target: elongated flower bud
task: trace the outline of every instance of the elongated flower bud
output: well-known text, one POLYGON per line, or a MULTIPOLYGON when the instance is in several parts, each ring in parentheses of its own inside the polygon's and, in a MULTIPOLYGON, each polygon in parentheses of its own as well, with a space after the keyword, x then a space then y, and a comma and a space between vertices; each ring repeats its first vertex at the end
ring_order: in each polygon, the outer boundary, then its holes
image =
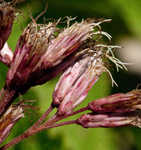
POLYGON ((121 93, 116 94, 91 102, 88 106, 91 111, 93 111, 93 113, 83 115, 77 120, 79 124, 86 128, 105 127, 111 127, 128 126, 132 126, 141 127, 141 91, 139 90, 134 90, 125 94, 121 93))
POLYGON ((14 125, 16 124, 18 120, 24 117, 24 115, 23 108, 20 106, 14 105, 10 107, 7 111, 2 117, 0 120, 0 142, 1 144, 4 140, 9 134, 14 125))
POLYGON ((2 49, 6 41, 7 41, 12 29, 13 23, 15 16, 15 11, 13 7, 9 5, 11 4, 4 2, 3 1, 0 5, 0 50, 2 49))
POLYGON ((133 112, 132 114, 130 113, 113 113, 107 114, 109 113, 101 114, 85 114, 83 115, 77 120, 78 124, 79 124, 85 128, 93 128, 102 127, 109 128, 113 127, 130 126, 135 126, 140 128, 141 126, 141 113, 139 112, 133 112))
POLYGON ((60 115, 70 113, 73 109, 74 108, 84 100, 88 93, 88 92, 94 84, 98 79, 99 77, 105 70, 102 60, 100 51, 98 51, 92 56, 87 55, 81 59, 73 65, 68 68, 61 77, 59 81, 56 86, 55 90, 53 94, 53 105, 59 105, 58 112, 60 115))
POLYGON ((71 26, 65 29, 58 35, 58 37, 53 40, 49 45, 48 49, 42 59, 38 64, 39 65, 43 62, 46 67, 51 67, 56 65, 60 63, 64 58, 72 53, 77 49, 79 48, 79 46, 83 44, 83 42, 89 38, 94 34, 93 29, 96 25, 96 23, 92 23, 87 21, 83 21, 80 23, 75 23, 71 26))
POLYGON ((42 66, 38 66, 40 67, 35 69, 37 62, 39 62, 41 58, 46 51, 48 47, 50 40, 54 37, 54 33, 56 29, 56 28, 55 24, 51 23, 47 24, 49 25, 41 25, 31 24, 28 26, 20 37, 18 42, 16 48, 14 55, 13 61, 7 75, 7 87, 10 88, 14 88, 19 90, 20 87, 22 91, 23 86, 27 86, 25 85, 28 84, 28 80, 32 78, 33 78, 42 70, 42 66), (36 71, 36 74, 31 74, 36 71))
POLYGON ((123 93, 114 94, 110 96, 103 98, 90 102, 88 106, 89 106, 89 109, 96 113, 114 112, 121 112, 119 113, 128 112, 134 111, 140 109, 141 109, 141 91, 139 90, 134 90, 125 94, 123 93))

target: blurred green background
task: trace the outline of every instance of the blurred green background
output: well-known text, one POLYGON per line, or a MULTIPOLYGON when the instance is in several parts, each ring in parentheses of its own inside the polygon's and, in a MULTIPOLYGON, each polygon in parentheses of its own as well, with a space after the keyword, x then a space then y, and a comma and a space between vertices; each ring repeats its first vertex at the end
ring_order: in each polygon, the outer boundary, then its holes
MULTIPOLYGON (((46 13, 39 21, 41 23, 44 19, 48 20, 48 18, 58 18, 66 16, 77 16, 78 20, 80 20, 83 18, 111 18, 113 22, 102 25, 103 30, 111 34, 113 38, 112 39, 112 44, 119 44, 121 40, 126 37, 131 38, 135 38, 141 41, 141 15, 140 10, 141 4, 141 0, 47 0, 25 0, 25 2, 18 4, 17 7, 22 13, 16 20, 14 24, 13 31, 8 41, 10 47, 14 50, 17 40, 25 27, 30 20, 31 15, 34 17, 38 15, 44 8, 46 3, 48 2, 48 9, 46 13)), ((23 150, 27 149, 34 150, 86 150, 84 149, 93 150, 141 150, 140 133, 141 129, 125 127, 127 128, 105 129, 101 128, 95 129, 84 129, 78 126, 73 125, 71 126, 61 127, 47 131, 41 132, 23 141, 10 149, 13 150, 23 150)), ((117 73, 114 68, 112 71, 113 76, 119 87, 111 87, 111 82, 109 77, 105 73, 103 75, 90 92, 86 100, 82 105, 86 105, 89 101, 117 92, 126 92, 136 87, 140 82, 140 74, 135 73, 131 71, 127 72, 123 71, 117 73)), ((34 105, 39 107, 40 109, 36 111, 27 112, 26 116, 14 127, 13 131, 9 137, 6 142, 17 135, 21 133, 31 125, 47 108, 51 102, 52 92, 57 81, 58 77, 50 81, 44 85, 35 87, 29 90, 27 94, 23 96, 26 99, 35 99, 36 101, 34 105)), ((4 65, 0 63, 0 89, 4 85, 6 73, 8 69, 4 65)))

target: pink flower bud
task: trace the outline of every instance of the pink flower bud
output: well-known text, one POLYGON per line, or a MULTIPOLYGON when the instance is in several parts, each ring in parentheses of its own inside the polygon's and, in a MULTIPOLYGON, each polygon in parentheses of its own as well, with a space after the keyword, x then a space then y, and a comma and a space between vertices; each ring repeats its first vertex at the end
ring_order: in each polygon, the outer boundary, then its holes
POLYGON ((132 123, 135 119, 136 118, 132 118, 131 116, 131 118, 125 115, 125 117, 122 113, 121 115, 119 114, 120 115, 116 114, 85 114, 83 115, 77 120, 78 124, 79 124, 85 128, 89 128, 104 127, 108 128, 113 127, 125 126, 132 125, 132 123))
POLYGON ((3 2, 0 4, 0 50, 2 49, 6 41, 7 41, 12 29, 13 23, 15 16, 15 10, 12 6, 11 7, 9 3, 3 2))
POLYGON ((89 103, 89 109, 93 111, 94 112, 98 113, 113 112, 129 112, 134 111, 138 109, 141 109, 141 91, 139 90, 134 90, 125 94, 122 93, 114 94, 110 96, 93 101, 89 103))
POLYGON ((56 86, 55 90, 53 94, 53 105, 59 105, 58 112, 61 115, 70 113, 73 109, 74 108, 84 100, 88 93, 88 92, 94 84, 98 79, 99 77, 105 70, 100 54, 102 53, 99 51, 97 52, 95 52, 94 56, 88 56, 90 55, 85 56, 81 59, 68 68, 63 74, 60 79, 56 86))
POLYGON ((0 143, 2 143, 6 137, 10 134, 10 132, 13 127, 17 122, 18 120, 24 117, 24 115, 23 108, 20 106, 14 105, 10 107, 7 111, 2 117, 0 120, 0 143))
POLYGON ((97 100, 90 103, 89 104, 89 109, 93 111, 93 113, 89 114, 85 114, 83 115, 77 120, 79 124, 86 128, 105 127, 111 127, 128 126, 132 126, 141 127, 141 110, 140 112, 141 106, 141 95, 140 90, 134 90, 130 92, 129 92, 126 94, 124 94, 120 93, 109 96, 108 97, 97 100))

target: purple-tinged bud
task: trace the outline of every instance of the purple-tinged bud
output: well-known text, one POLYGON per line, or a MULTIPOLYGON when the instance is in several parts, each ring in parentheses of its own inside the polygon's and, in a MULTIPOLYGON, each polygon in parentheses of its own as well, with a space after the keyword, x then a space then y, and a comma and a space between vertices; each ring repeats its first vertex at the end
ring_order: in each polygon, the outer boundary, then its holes
POLYGON ((93 113, 87 114, 82 115, 77 121, 78 123, 79 124, 86 128, 107 127, 105 128, 111 127, 130 126, 135 126, 140 128, 141 126, 141 91, 139 90, 132 90, 134 91, 129 92, 126 94, 120 93, 109 96, 108 97, 97 100, 90 103, 89 104, 89 109, 93 111, 93 113))
POLYGON ((107 113, 103 114, 85 114, 80 117, 77 121, 78 125, 79 124, 85 128, 94 128, 103 127, 108 128, 115 127, 128 126, 132 126, 141 127, 141 114, 135 113, 137 114, 132 113, 134 114, 127 114, 113 113, 107 114, 109 113, 105 114, 107 113))
POLYGON ((58 114, 60 114, 61 115, 70 113, 73 109, 74 108, 84 100, 88 93, 88 92, 94 84, 98 79, 101 74, 105 71, 105 68, 102 61, 101 55, 101 51, 98 51, 94 52, 93 56, 87 55, 83 57, 78 61, 71 66, 64 72, 56 86, 55 90, 53 94, 53 105, 58 106, 59 106, 58 110, 58 114))
POLYGON ((10 133, 10 132, 15 124, 16 124, 18 120, 24 117, 24 113, 23 108, 19 105, 14 105, 10 107, 5 113, 0 120, 0 143, 2 143, 10 133))
POLYGON ((136 110, 141 109, 141 91, 139 90, 134 90, 125 94, 123 93, 114 94, 110 96, 93 101, 88 104, 90 110, 91 110, 96 113, 114 112, 119 112, 119 113, 135 111, 136 110))
POLYGON ((56 29, 56 25, 54 23, 50 23, 47 25, 38 25, 33 23, 29 25, 28 26, 20 37, 16 47, 16 49, 14 53, 13 61, 7 75, 7 79, 6 84, 8 88, 13 88, 20 91, 20 89, 21 91, 24 85, 25 87, 27 83, 28 84, 29 79, 35 78, 33 77, 39 74, 37 73, 40 73, 42 69, 42 66, 40 66, 36 67, 37 63, 39 62, 41 58, 45 53, 49 45, 49 43, 54 37, 54 33, 56 29), (36 72, 36 74, 32 74, 35 72, 36 72))
POLYGON ((50 42, 48 49, 45 54, 42 58, 38 63, 37 66, 41 64, 43 61, 43 65, 47 67, 50 67, 55 66, 60 63, 63 59, 78 49, 83 43, 85 41, 90 38, 92 38, 92 35, 94 35, 94 27, 99 25, 99 24, 103 22, 96 23, 84 20, 80 23, 75 23, 71 26, 67 28, 66 28, 59 34, 57 38, 56 38, 50 42))
POLYGON ((0 5, 0 50, 2 49, 6 41, 7 41, 10 34, 12 30, 13 23, 15 16, 15 9, 11 6, 10 5, 10 4, 6 2, 2 2, 0 5))

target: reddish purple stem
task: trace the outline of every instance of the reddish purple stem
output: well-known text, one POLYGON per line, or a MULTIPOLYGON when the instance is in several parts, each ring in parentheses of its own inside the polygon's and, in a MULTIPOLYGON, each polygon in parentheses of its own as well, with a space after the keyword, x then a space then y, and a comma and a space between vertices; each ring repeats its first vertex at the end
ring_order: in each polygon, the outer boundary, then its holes
POLYGON ((12 140, 7 144, 1 147, 0 150, 5 150, 14 145, 18 143, 26 138, 30 137, 28 136, 32 136, 32 135, 45 129, 53 128, 66 125, 75 124, 77 123, 76 120, 69 121, 63 122, 56 124, 55 124, 56 122, 66 118, 77 114, 85 111, 88 110, 88 107, 81 108, 81 109, 71 113, 72 114, 69 114, 65 116, 58 116, 56 112, 56 115, 51 118, 53 119, 51 119, 39 126, 35 126, 38 125, 47 117, 47 116, 52 110, 53 109, 51 105, 49 108, 37 122, 31 127, 21 135, 17 137, 12 140))

